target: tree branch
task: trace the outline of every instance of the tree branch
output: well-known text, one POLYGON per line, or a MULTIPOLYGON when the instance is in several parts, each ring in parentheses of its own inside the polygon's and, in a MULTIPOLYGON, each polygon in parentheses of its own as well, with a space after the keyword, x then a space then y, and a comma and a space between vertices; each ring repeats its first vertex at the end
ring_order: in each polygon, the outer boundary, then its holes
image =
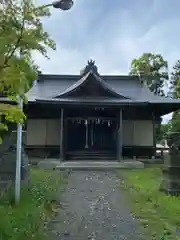
MULTIPOLYGON (((20 33, 19 37, 18 37, 14 47, 13 47, 12 51, 7 54, 7 58, 6 56, 5 59, 4 63, 2 67, 3 68, 7 66, 10 59, 11 59, 18 47, 23 35, 23 31, 25 26, 25 13, 26 7, 24 4, 22 15, 23 13, 23 18, 21 27, 20 32, 20 33)), ((17 22, 19 22, 15 19, 17 18, 13 19, 17 22)))

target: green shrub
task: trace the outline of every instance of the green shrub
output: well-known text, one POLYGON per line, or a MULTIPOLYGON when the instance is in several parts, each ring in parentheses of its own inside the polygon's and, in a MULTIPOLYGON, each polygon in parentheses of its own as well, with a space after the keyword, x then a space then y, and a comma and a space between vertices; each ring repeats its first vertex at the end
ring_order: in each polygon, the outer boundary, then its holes
POLYGON ((53 201, 56 199, 57 193, 64 182, 65 184, 65 178, 61 175, 54 172, 33 169, 31 172, 31 180, 29 186, 23 186, 21 192, 21 201, 19 206, 12 205, 12 192, 3 198, 0 202, 0 240, 30 240, 32 239, 37 240, 46 239, 46 224, 49 220, 53 213, 53 201))
POLYGON ((168 196, 163 193, 159 191, 159 189, 162 179, 162 175, 160 167, 152 166, 147 168, 139 170, 133 170, 131 171, 127 170, 121 171, 119 173, 121 178, 123 176, 124 181, 121 181, 121 186, 125 191, 128 200, 130 200, 134 217, 137 218, 142 225, 145 230, 147 240, 171 240, 180 239, 180 236, 176 232, 180 227, 180 198, 176 197, 168 196))

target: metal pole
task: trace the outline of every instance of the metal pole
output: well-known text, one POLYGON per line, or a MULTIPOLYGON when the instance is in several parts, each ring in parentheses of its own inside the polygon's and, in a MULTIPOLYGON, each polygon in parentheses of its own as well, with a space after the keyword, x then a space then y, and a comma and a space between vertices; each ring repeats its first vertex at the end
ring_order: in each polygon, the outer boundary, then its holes
MULTIPOLYGON (((20 197, 21 181, 21 160, 22 144, 22 124, 18 124, 17 129, 17 138, 16 159, 16 168, 15 185, 15 202, 17 205, 20 201, 20 197)), ((18 100, 18 104, 20 109, 23 109, 23 101, 21 97, 19 95, 18 100)))
MULTIPOLYGON (((20 200, 21 181, 21 165, 22 147, 22 124, 18 124, 17 127, 17 135, 16 152, 16 167, 15 184, 15 203, 18 204, 19 204, 20 200)), ((18 99, 18 105, 21 110, 23 110, 23 100, 19 94, 18 99)), ((23 59, 24 57, 23 50, 21 47, 20 52, 20 58, 23 59)))
MULTIPOLYGON (((16 157, 16 168, 15 185, 15 203, 18 204, 20 200, 20 196, 21 178, 21 161, 22 143, 22 124, 18 124, 17 129, 17 134, 16 157)), ((42 9, 50 7, 56 7, 54 6, 58 4, 58 1, 55 1, 55 2, 37 7, 37 11, 38 9, 42 9)), ((18 102, 19 108, 23 110, 23 101, 21 97, 19 95, 18 98, 18 102)), ((22 58, 24 57, 22 49, 20 49, 20 57, 22 58)), ((61 8, 59 9, 64 10, 60 7, 57 8, 61 8)))
POLYGON ((34 9, 36 10, 40 10, 45 8, 54 7, 52 6, 56 3, 49 3, 51 4, 47 4, 39 6, 36 8, 34 9))

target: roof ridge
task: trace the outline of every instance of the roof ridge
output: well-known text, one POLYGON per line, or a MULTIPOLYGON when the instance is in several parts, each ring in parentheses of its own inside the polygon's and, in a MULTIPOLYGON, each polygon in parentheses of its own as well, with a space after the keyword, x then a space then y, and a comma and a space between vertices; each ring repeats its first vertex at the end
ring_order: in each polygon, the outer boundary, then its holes
MULTIPOLYGON (((44 81, 53 80, 57 80, 57 81, 65 78, 69 80, 74 79, 72 80, 77 79, 82 77, 82 75, 78 74, 47 74, 40 73, 39 72, 37 81, 44 81)), ((112 80, 120 80, 120 79, 124 80, 128 79, 126 80, 133 80, 138 79, 138 76, 124 75, 105 75, 103 74, 98 76, 102 78, 108 79, 112 78, 112 80)))

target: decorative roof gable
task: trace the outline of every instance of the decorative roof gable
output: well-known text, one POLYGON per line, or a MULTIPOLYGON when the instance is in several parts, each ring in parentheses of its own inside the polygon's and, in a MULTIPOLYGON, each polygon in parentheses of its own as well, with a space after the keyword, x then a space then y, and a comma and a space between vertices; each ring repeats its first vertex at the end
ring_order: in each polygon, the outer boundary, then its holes
POLYGON ((122 95, 121 95, 114 90, 115 89, 110 88, 108 84, 102 79, 98 73, 97 68, 94 61, 90 60, 89 62, 88 60, 88 64, 81 73, 82 78, 68 88, 63 92, 55 97, 55 98, 68 97, 75 97, 94 98, 116 98, 127 99, 129 98, 122 95))

